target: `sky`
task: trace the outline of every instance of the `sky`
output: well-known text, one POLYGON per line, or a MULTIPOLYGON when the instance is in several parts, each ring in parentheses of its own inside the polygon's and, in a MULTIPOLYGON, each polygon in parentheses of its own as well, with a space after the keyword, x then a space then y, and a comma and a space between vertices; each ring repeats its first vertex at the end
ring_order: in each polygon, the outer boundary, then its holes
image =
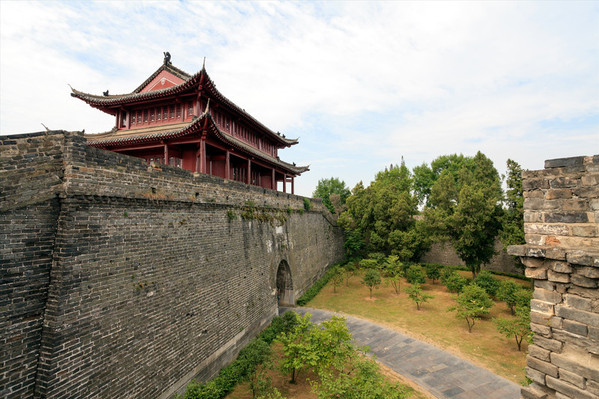
POLYGON ((599 1, 489 1, 351 2, 199 1, 0 1, 0 7, 0 135, 43 131, 44 127, 92 133, 108 131, 116 124, 114 118, 70 96, 70 87, 97 95, 108 89, 111 94, 130 93, 162 64, 164 51, 170 51, 172 64, 191 74, 199 71, 205 58, 206 69, 220 92, 271 129, 300 140, 299 144, 279 152, 281 159, 311 168, 295 181, 295 194, 310 196, 320 179, 338 177, 351 189, 361 180, 367 186, 382 169, 403 160, 409 168, 430 162, 439 156, 457 153, 472 156, 481 150, 503 174, 508 157, 529 170, 542 169, 546 159, 599 154, 599 1))

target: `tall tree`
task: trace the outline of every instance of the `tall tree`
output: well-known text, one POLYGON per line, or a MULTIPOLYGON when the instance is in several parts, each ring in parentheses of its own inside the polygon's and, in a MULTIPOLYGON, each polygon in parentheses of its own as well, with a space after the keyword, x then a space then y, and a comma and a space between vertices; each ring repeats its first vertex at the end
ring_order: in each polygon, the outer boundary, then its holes
POLYGON ((500 228, 502 211, 501 207, 502 191, 498 172, 494 167, 492 161, 479 151, 474 157, 468 158, 461 155, 443 156, 432 162, 434 172, 440 171, 440 175, 431 188, 425 211, 425 219, 430 233, 441 239, 450 239, 456 252, 471 270, 474 278, 480 269, 482 263, 488 263, 494 254, 494 242, 500 228))
POLYGON ((351 194, 350 190, 346 187, 345 182, 334 177, 327 179, 320 179, 314 192, 312 197, 320 198, 331 213, 336 213, 335 208, 331 201, 331 195, 335 194, 339 196, 339 200, 341 205, 345 204, 346 200, 349 196, 351 194))
POLYGON ((524 202, 522 184, 522 168, 515 160, 507 159, 507 172, 505 177, 506 187, 506 191, 504 201, 504 216, 502 222, 502 229, 500 233, 500 238, 505 248, 510 245, 517 245, 525 243, 523 225, 524 227, 523 212, 523 204, 524 202))

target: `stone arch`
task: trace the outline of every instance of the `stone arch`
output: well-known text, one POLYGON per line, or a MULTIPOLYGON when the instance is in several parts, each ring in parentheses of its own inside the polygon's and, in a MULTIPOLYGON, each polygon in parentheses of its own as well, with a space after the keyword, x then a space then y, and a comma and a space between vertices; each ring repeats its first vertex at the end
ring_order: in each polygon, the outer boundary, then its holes
POLYGON ((279 264, 276 275, 276 289, 278 301, 278 306, 295 306, 295 301, 293 287, 293 283, 291 271, 289 264, 283 259, 279 264))

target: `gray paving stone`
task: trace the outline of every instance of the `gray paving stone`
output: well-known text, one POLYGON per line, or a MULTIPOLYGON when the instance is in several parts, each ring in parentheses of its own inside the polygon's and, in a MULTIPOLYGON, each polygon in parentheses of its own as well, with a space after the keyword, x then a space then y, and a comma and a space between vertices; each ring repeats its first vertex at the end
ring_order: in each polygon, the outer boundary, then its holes
MULTIPOLYGON (((503 399, 520 398, 520 386, 487 370, 429 344, 370 322, 349 316, 345 316, 356 345, 362 346, 369 345, 372 355, 376 356, 379 361, 420 386, 438 398, 457 399, 503 399)), ((299 314, 311 313, 313 322, 318 323, 331 317, 334 313, 317 309, 305 308, 292 308, 299 314)), ((282 313, 288 309, 281 308, 282 313)))

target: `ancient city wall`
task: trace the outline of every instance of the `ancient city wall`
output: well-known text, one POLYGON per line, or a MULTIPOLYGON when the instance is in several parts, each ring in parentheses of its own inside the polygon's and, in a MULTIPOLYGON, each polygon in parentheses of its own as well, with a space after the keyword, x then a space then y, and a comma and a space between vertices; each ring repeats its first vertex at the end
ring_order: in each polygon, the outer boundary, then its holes
MULTIPOLYGON (((420 262, 433 263, 445 265, 465 265, 464 261, 459 257, 449 242, 437 242, 432 244, 431 248, 421 257, 420 262)), ((517 274, 522 274, 522 269, 518 268, 517 263, 513 256, 507 254, 500 240, 496 239, 494 248, 496 253, 488 264, 481 265, 483 270, 489 270, 497 272, 517 274)))
POLYGON ((599 154, 591 157, 579 157, 550 160, 546 161, 544 170, 523 172, 526 245, 510 247, 507 252, 520 257, 526 266, 525 274, 534 280, 534 298, 531 303, 531 326, 534 333, 534 345, 530 345, 527 360, 527 375, 534 382, 522 390, 523 398, 560 398, 587 399, 599 397, 599 162, 599 154))
POLYGON ((0 137, 0 264, 1 268, 0 299, 2 312, 9 316, 0 320, 1 354, 0 397, 168 397, 194 377, 206 380, 226 362, 277 313, 277 270, 288 270, 286 285, 291 300, 300 296, 329 266, 343 257, 343 239, 321 202, 312 199, 314 209, 304 212, 304 198, 164 166, 160 169, 146 166, 145 161, 88 147, 81 133, 54 132, 0 137))

